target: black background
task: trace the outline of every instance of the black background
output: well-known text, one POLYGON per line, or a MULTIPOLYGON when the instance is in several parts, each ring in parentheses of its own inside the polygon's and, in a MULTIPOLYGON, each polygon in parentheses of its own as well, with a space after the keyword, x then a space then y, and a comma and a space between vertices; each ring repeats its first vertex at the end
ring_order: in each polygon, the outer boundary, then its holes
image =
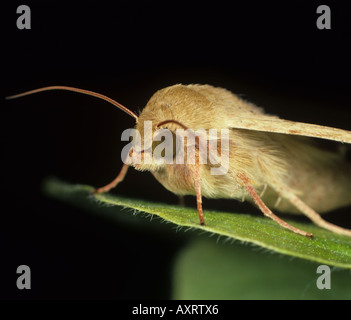
MULTIPOLYGON (((16 7, 22 3, 1 4, 2 97, 43 86, 54 85, 68 85, 95 91, 115 99, 135 112, 141 110, 156 90, 177 83, 205 83, 224 87, 263 107, 269 112, 290 120, 302 121, 350 129, 351 20, 349 11, 344 2, 245 2, 233 1, 229 4, 210 2, 191 5, 173 2, 156 5, 121 4, 112 6, 101 2, 94 4, 42 4, 27 2, 31 9, 31 30, 18 30, 16 26, 16 7), (321 4, 329 4, 332 12, 332 30, 318 30, 316 26, 316 7, 321 4)), ((40 182, 50 174, 71 182, 101 186, 113 179, 121 167, 120 152, 124 144, 119 140, 122 130, 135 126, 132 118, 108 104, 93 98, 67 92, 49 92, 1 103, 1 189, 2 199, 0 221, 0 298, 75 298, 171 298, 171 264, 183 241, 177 233, 164 237, 119 226, 45 197, 40 193, 40 182), (32 268, 32 290, 17 290, 16 285, 16 267, 23 263, 32 268)), ((162 187, 150 174, 130 170, 126 179, 114 192, 121 195, 177 204, 177 198, 162 187)), ((242 211, 253 209, 248 206, 220 200, 204 200, 205 207, 233 209, 238 205, 242 211)), ((328 214, 326 219, 350 227, 346 210, 338 210, 339 215, 328 214)), ((187 203, 192 206, 194 199, 188 198, 187 203)))

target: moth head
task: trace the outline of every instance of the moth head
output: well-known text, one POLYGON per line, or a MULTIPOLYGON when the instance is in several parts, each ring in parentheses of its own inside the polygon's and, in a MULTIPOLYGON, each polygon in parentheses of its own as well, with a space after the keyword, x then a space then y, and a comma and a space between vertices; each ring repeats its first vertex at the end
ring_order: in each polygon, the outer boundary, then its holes
POLYGON ((173 163, 180 145, 177 141, 179 138, 176 133, 176 129, 180 127, 173 123, 165 123, 164 121, 168 119, 174 119, 177 114, 178 99, 178 95, 170 94, 168 87, 155 93, 150 99, 138 117, 134 131, 131 135, 132 142, 129 157, 129 164, 138 170, 156 171, 165 169, 167 165, 175 164, 173 163))
POLYGON ((189 97, 189 89, 181 85, 177 85, 160 90, 155 93, 151 98, 141 113, 137 121, 129 160, 131 165, 138 170, 158 171, 163 170, 169 165, 180 164, 184 164, 193 160, 194 156, 193 148, 200 146, 195 138, 195 134, 192 128, 197 126, 196 122, 197 112, 195 117, 193 112, 181 112, 195 105, 201 105, 200 100, 193 96, 189 97), (187 123, 191 128, 191 130, 186 126, 182 123, 187 123))
POLYGON ((129 155, 129 159, 130 163, 135 169, 143 171, 145 170, 152 171, 157 171, 165 169, 167 165, 171 165, 175 163, 175 158, 181 146, 181 142, 174 129, 167 126, 161 126, 162 122, 157 122, 149 120, 138 121, 132 136, 131 138, 132 144, 129 155))

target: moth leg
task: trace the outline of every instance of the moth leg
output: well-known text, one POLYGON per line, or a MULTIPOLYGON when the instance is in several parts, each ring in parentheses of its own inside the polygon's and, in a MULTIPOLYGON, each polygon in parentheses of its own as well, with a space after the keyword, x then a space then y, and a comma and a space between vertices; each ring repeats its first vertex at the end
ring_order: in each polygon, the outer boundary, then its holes
POLYGON ((241 200, 242 203, 245 202, 245 190, 243 187, 242 191, 241 200))
POLYGON ((324 220, 316 211, 311 208, 294 194, 293 192, 286 189, 284 189, 283 192, 283 196, 287 199, 302 213, 306 216, 313 222, 317 225, 323 228, 338 234, 345 235, 351 237, 351 230, 337 226, 324 220))
POLYGON ((117 176, 113 181, 106 185, 95 190, 94 191, 95 194, 99 194, 107 192, 116 187, 118 184, 119 183, 123 181, 125 177, 128 170, 129 166, 128 164, 124 164, 121 169, 118 175, 117 176))
POLYGON ((255 203, 260 209, 264 215, 265 216, 271 219, 277 223, 284 228, 285 228, 297 234, 298 234, 312 238, 314 238, 312 234, 299 229, 293 226, 292 226, 275 215, 273 213, 265 204, 255 190, 250 183, 248 178, 246 176, 242 175, 240 176, 241 180, 244 184, 245 187, 247 191, 254 201, 255 203))
POLYGON ((178 203, 180 207, 184 207, 185 205, 185 200, 183 195, 178 195, 178 203))
POLYGON ((202 201, 201 184, 200 167, 199 142, 199 138, 197 135, 195 138, 195 144, 194 148, 190 151, 190 158, 193 158, 195 163, 190 166, 194 168, 193 174, 194 176, 195 187, 196 193, 197 209, 201 225, 205 225, 205 222, 202 207, 202 201))
POLYGON ((107 192, 116 187, 119 183, 123 181, 127 173, 129 166, 129 164, 127 164, 127 161, 131 156, 133 152, 133 148, 131 147, 125 159, 124 164, 121 169, 119 173, 115 179, 108 184, 93 191, 94 194, 99 194, 107 192))
POLYGON ((278 208, 279 204, 280 204, 282 199, 281 196, 278 196, 278 197, 274 205, 274 208, 278 208))
POLYGON ((264 186, 260 194, 261 199, 265 193, 267 189, 267 184, 264 184, 264 186))
POLYGON ((196 179, 195 181, 196 187, 196 191, 197 205, 197 209, 201 225, 205 225, 205 222, 202 207, 202 201, 201 188, 200 179, 196 179))

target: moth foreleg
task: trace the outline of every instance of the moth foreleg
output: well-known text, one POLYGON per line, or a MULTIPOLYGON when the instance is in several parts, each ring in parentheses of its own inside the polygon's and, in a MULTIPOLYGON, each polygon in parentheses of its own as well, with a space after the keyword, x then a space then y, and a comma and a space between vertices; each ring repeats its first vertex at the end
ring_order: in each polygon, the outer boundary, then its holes
POLYGON ((195 151, 195 186, 196 190, 197 208, 201 226, 202 225, 205 225, 205 222, 202 207, 202 202, 201 185, 200 168, 199 153, 196 149, 195 151))
POLYGON ((123 181, 127 173, 129 166, 127 163, 128 158, 130 157, 133 151, 133 147, 132 149, 131 147, 125 159, 124 164, 121 169, 119 173, 115 179, 108 184, 95 190, 94 189, 94 194, 99 194, 107 192, 116 187, 119 183, 123 181))
POLYGON ((205 225, 205 223, 202 206, 202 198, 201 185, 200 164, 200 153, 198 149, 199 147, 199 137, 195 137, 195 142, 196 148, 194 148, 190 149, 189 158, 191 163, 193 159, 195 164, 189 164, 189 168, 192 174, 195 186, 196 196, 197 205, 197 209, 201 225, 205 225))
POLYGON ((118 175, 117 176, 113 181, 106 185, 95 190, 94 191, 95 194, 99 194, 107 192, 116 187, 119 183, 123 181, 128 170, 129 166, 128 164, 124 164, 121 169, 118 175))

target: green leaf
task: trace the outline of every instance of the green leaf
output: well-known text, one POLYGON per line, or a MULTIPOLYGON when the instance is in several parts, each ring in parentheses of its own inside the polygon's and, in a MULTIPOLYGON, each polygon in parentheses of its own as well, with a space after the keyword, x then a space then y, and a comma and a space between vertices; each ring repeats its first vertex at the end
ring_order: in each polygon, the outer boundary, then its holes
POLYGON ((304 260, 285 257, 275 254, 263 254, 265 250, 258 250, 252 247, 226 243, 216 243, 207 239, 201 238, 189 243, 178 255, 173 270, 173 299, 205 300, 210 299, 263 299, 267 300, 286 299, 329 299, 351 299, 351 277, 350 270, 343 270, 334 267, 330 267, 329 289, 318 288, 317 280, 322 284, 326 283, 327 272, 316 273, 319 264, 304 260))
MULTIPOLYGON (((351 269, 351 238, 335 234, 320 228, 310 223, 304 223, 287 220, 287 222, 303 230, 313 233, 315 237, 313 240, 293 233, 282 228, 274 222, 263 217, 252 216, 248 214, 238 214, 213 211, 205 211, 206 226, 200 226, 197 211, 191 208, 184 208, 169 205, 119 197, 109 193, 92 196, 92 186, 80 185, 73 185, 49 178, 43 185, 44 192, 52 197, 63 200, 96 212, 102 215, 106 212, 101 204, 112 206, 126 207, 160 217, 179 226, 197 229, 228 238, 250 243, 284 254, 334 266, 351 269)), ((117 209, 114 218, 127 219, 117 209)), ((114 213, 109 210, 108 215, 113 217, 114 213)))

